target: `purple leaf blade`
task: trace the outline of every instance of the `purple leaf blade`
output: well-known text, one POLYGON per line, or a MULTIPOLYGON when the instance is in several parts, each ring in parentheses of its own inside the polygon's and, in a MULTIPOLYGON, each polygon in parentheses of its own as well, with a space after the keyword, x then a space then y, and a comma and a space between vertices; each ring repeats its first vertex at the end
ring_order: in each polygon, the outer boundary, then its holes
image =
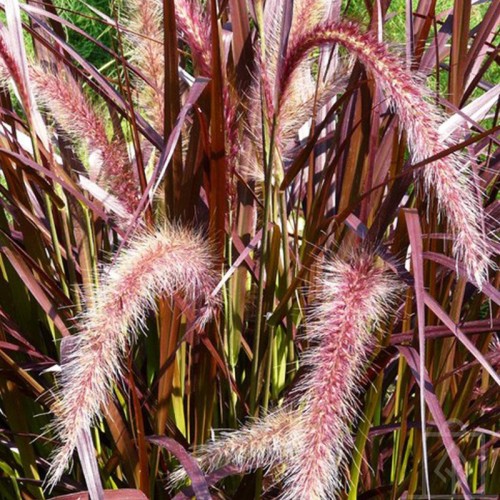
POLYGON ((492 377, 499 386, 500 384, 500 378, 491 365, 487 361, 483 355, 467 337, 465 334, 446 313, 435 299, 426 292, 424 292, 424 297, 425 303, 462 343, 473 355, 476 359, 492 377))
POLYGON ((418 213, 414 210, 407 210, 405 214, 411 248, 411 259, 413 268, 414 282, 414 288, 417 307, 418 338, 420 357, 419 367, 420 409, 422 440, 422 457, 428 498, 431 498, 428 462, 427 457, 426 427, 425 424, 425 386, 424 382, 425 362, 425 305, 424 296, 425 292, 424 288, 422 235, 418 213))
MULTIPOLYGON (((457 475, 463 494, 466 499, 471 499, 472 495, 460 457, 460 451, 453 438, 444 414, 435 393, 433 385, 426 369, 423 373, 424 383, 424 390, 425 400, 439 431, 452 465, 457 475)), ((420 385, 420 378, 419 367, 421 363, 419 354, 414 348, 406 346, 395 346, 404 357, 413 373, 416 380, 420 385)))
POLYGON ((174 455, 185 469, 192 482, 192 490, 197 500, 211 500, 211 496, 209 492, 207 481, 196 460, 190 456, 188 452, 178 443, 174 440, 164 436, 152 436, 147 439, 152 443, 160 447, 165 449, 174 455))

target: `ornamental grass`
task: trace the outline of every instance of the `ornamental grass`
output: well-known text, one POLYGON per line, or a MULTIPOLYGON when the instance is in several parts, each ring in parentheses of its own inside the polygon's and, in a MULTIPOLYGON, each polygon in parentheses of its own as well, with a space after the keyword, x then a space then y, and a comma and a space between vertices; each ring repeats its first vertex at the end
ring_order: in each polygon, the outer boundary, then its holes
POLYGON ((0 498, 10 499, 81 498, 86 491, 91 499, 235 498, 240 499, 431 498, 435 495, 495 498, 500 494, 498 407, 499 384, 498 165, 499 124, 498 3, 465 1, 364 3, 317 0, 143 0, 22 3, 4 0, 0 40, 0 498))

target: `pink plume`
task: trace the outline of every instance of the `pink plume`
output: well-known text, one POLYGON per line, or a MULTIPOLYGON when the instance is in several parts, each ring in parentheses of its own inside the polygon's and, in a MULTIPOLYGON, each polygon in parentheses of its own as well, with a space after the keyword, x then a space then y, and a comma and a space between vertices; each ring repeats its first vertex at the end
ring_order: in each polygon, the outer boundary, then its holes
POLYGON ((100 413, 100 408, 112 392, 113 383, 120 381, 123 357, 144 320, 147 311, 156 307, 156 301, 159 296, 174 297, 180 294, 187 305, 195 307, 197 311, 196 327, 201 329, 212 316, 219 300, 212 293, 218 282, 218 276, 210 248, 200 235, 177 227, 170 226, 156 232, 140 236, 117 259, 114 265, 102 273, 100 285, 91 299, 87 312, 80 320, 79 334, 75 338, 69 361, 62 366, 61 392, 54 406, 55 421, 52 427, 62 444, 54 455, 47 482, 49 489, 57 483, 70 460, 81 431, 89 427, 100 413))
MULTIPOLYGON (((359 59, 372 74, 389 99, 408 134, 408 140, 415 163, 438 154, 451 145, 440 138, 439 127, 442 121, 437 109, 427 101, 425 90, 404 67, 404 62, 390 52, 385 44, 378 42, 372 34, 360 32, 358 26, 352 23, 338 22, 321 24, 298 38, 289 46, 281 86, 281 98, 286 99, 288 88, 294 80, 293 76, 302 61, 313 48, 334 43, 340 44, 359 59)), ((469 277, 480 287, 487 278, 491 250, 491 246, 482 228, 482 208, 472 186, 474 179, 467 174, 467 158, 458 154, 452 154, 430 163, 422 169, 425 186, 434 190, 440 207, 445 214, 455 238, 453 246, 454 255, 466 265, 469 277)))

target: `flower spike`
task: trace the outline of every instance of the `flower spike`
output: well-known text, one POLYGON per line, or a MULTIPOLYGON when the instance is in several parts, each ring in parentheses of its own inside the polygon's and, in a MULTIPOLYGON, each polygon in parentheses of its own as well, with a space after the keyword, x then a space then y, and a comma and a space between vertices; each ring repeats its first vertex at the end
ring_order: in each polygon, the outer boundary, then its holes
POLYGON ((202 328, 212 316, 219 300, 212 293, 219 281, 210 248, 198 233, 171 226, 153 233, 144 234, 136 239, 128 249, 123 251, 114 264, 102 274, 101 283, 80 323, 79 333, 75 338, 68 361, 62 367, 61 392, 55 404, 54 411, 56 418, 52 427, 62 443, 52 462, 47 483, 49 488, 56 484, 67 466, 82 430, 89 427, 100 413, 100 407, 108 398, 114 383, 120 380, 123 357, 134 338, 134 332, 140 329, 147 311, 156 307, 156 301, 159 296, 173 297, 180 295, 187 304, 197 309, 196 328, 202 328))
MULTIPOLYGON (((390 102, 394 107, 403 127, 408 132, 408 139, 414 162, 419 162, 438 154, 451 145, 440 137, 439 126, 442 121, 437 109, 426 100, 426 91, 405 68, 403 62, 388 50, 386 44, 379 42, 372 33, 362 33, 356 24, 344 22, 331 22, 322 24, 296 38, 288 48, 281 86, 281 100, 286 99, 296 71, 300 68, 300 64, 312 49, 329 44, 336 43, 344 47, 360 61, 371 73, 383 90, 390 102)), ((490 262, 491 246, 482 226, 482 207, 474 190, 473 181, 467 172, 467 158, 458 154, 452 154, 434 161, 422 168, 424 183, 428 191, 432 188, 442 211, 446 216, 454 236, 453 251, 456 258, 464 263, 469 277, 480 287, 486 281, 490 262)))

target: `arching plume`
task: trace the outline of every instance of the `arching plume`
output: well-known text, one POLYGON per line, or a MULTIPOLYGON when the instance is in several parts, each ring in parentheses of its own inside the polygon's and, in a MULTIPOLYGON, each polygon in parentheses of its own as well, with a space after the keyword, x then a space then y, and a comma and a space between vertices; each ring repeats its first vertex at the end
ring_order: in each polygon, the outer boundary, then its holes
POLYGON ((357 413, 356 395, 363 372, 363 367, 375 342, 372 330, 389 312, 397 290, 397 282, 377 264, 374 255, 362 252, 345 261, 335 259, 327 265, 318 287, 318 295, 307 329, 308 338, 315 345, 303 358, 308 371, 296 389, 301 391, 298 406, 301 413, 297 436, 293 436, 293 442, 299 444, 287 463, 282 499, 300 498, 302 492, 307 492, 310 499, 332 498, 341 484, 346 452, 351 447, 350 426, 357 413))
MULTIPOLYGON (((295 73, 304 59, 313 48, 335 43, 342 45, 362 63, 372 74, 394 107, 403 127, 407 132, 414 163, 438 154, 451 145, 440 138, 439 127, 441 120, 437 109, 426 100, 426 92, 404 68, 403 62, 388 50, 386 45, 377 41, 373 34, 360 32, 358 26, 352 23, 340 22, 322 24, 297 38, 288 48, 280 91, 281 100, 287 100, 295 73)), ((490 250, 490 246, 482 228, 482 208, 472 186, 473 182, 467 172, 467 163, 465 158, 457 154, 452 154, 431 163, 423 168, 423 178, 428 191, 432 188, 435 193, 440 207, 446 216, 454 236, 453 250, 455 256, 465 264, 469 277, 480 287, 487 278, 490 250)))
POLYGON ((290 405, 266 416, 232 433, 225 434, 221 440, 208 444, 197 453, 200 466, 210 471, 226 464, 236 465, 243 471, 263 467, 268 469, 280 464, 286 465, 283 474, 284 487, 280 498, 288 500, 299 498, 307 491, 309 499, 332 498, 341 485, 346 455, 351 446, 350 425, 356 415, 356 396, 363 373, 363 367, 375 341, 372 331, 389 312, 398 287, 398 283, 377 264, 374 255, 368 252, 359 252, 346 261, 336 259, 327 264, 317 288, 317 299, 308 323, 307 335, 314 347, 303 357, 308 372, 298 383, 290 405))
POLYGON ((212 73, 211 58, 211 28, 210 21, 203 10, 201 4, 196 0, 180 0, 175 2, 176 20, 178 29, 182 32, 190 48, 193 59, 198 66, 201 74, 208 77, 212 73))
POLYGON ((113 384, 119 380, 123 357, 141 326, 148 310, 155 308, 157 298, 161 296, 172 297, 181 296, 185 303, 196 308, 196 328, 201 328, 211 317, 219 301, 211 294, 219 281, 210 249, 201 236, 185 229, 170 226, 156 232, 140 236, 118 258, 115 264, 102 273, 101 282, 86 312, 80 321, 79 333, 74 339, 74 343, 68 362, 62 366, 61 391, 54 407, 56 418, 52 427, 62 444, 57 451, 52 462, 47 484, 50 488, 57 483, 69 462, 81 431, 91 425, 100 412, 100 408, 112 392, 113 384))
POLYGON ((135 63, 146 79, 147 83, 141 81, 138 85, 139 89, 139 103, 157 131, 163 131, 164 97, 164 74, 165 68, 164 59, 162 15, 162 7, 159 3, 146 0, 130 0, 128 4, 131 12, 126 24, 129 30, 128 37, 131 42, 131 62, 135 63))
MULTIPOLYGON (((197 448, 195 455, 201 468, 208 473, 230 464, 236 466, 243 472, 259 468, 271 468, 276 465, 286 463, 298 447, 298 443, 289 441, 299 436, 300 431, 296 426, 301 423, 300 414, 295 410, 288 407, 278 409, 270 413, 266 417, 251 421, 237 431, 222 432, 217 439, 197 448)), ((184 468, 179 468, 169 477, 169 483, 173 486, 177 485, 187 477, 184 468)))
POLYGON ((108 140, 104 124, 97 112, 84 95, 79 85, 64 69, 60 69, 56 75, 44 70, 33 63, 30 67, 30 75, 33 85, 33 90, 36 97, 49 111, 64 132, 73 139, 85 145, 89 153, 90 177, 95 179, 121 202, 129 213, 133 213, 138 203, 138 184, 127 155, 126 146, 119 141, 112 141, 108 140))
MULTIPOLYGON (((249 93, 251 103, 248 117, 246 154, 241 156, 238 169, 246 176, 259 182, 265 182, 262 153, 263 149, 262 116, 267 122, 267 128, 271 131, 273 119, 276 119, 273 138, 275 166, 272 172, 276 182, 280 182, 282 174, 282 164, 291 158, 295 147, 299 129, 305 124, 335 95, 345 86, 344 78, 347 67, 342 67, 335 73, 329 72, 324 80, 318 80, 313 69, 313 61, 304 59, 300 62, 288 89, 286 99, 279 99, 275 102, 275 95, 279 96, 278 68, 284 63, 280 55, 280 41, 285 2, 274 2, 266 6, 264 22, 265 32, 264 48, 258 53, 258 65, 259 77, 255 79, 249 93), (248 146, 252 149, 252 154, 247 153, 248 146)), ((288 45, 292 44, 315 25, 328 16, 329 7, 334 11, 335 7, 322 0, 303 0, 294 3, 293 15, 288 45)))
MULTIPOLYGON (((71 139, 84 144, 88 151, 89 159, 90 177, 94 180, 98 180, 101 185, 111 191, 129 213, 133 213, 138 201, 138 190, 133 171, 127 155, 126 146, 121 142, 108 140, 104 124, 97 112, 84 95, 79 85, 64 69, 60 68, 56 76, 33 62, 29 67, 29 76, 32 84, 31 88, 36 100, 45 106, 61 128, 71 139)), ((0 84, 6 84, 11 75, 22 93, 22 85, 17 83, 21 81, 18 74, 19 70, 6 41, 6 34, 3 29, 0 33, 0 84)))

